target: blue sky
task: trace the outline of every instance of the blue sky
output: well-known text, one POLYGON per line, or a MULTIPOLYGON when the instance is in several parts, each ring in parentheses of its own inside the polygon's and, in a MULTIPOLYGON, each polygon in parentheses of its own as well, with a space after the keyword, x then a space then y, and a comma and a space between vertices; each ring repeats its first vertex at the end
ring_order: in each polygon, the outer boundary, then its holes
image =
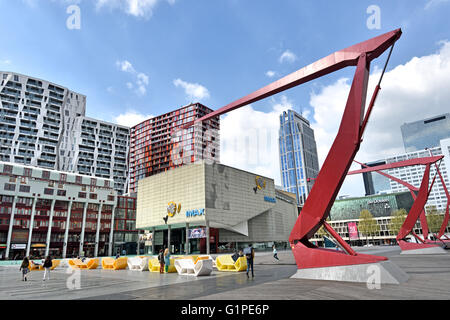
MULTIPOLYGON (((400 27, 404 32, 394 51, 388 70, 407 64, 415 57, 425 57, 438 52, 442 41, 450 40, 450 0, 399 0, 371 1, 353 0, 340 1, 262 0, 75 0, 0 0, 0 36, 2 43, 0 54, 0 70, 19 72, 57 83, 87 96, 87 116, 110 121, 127 121, 126 114, 132 112, 141 116, 162 114, 193 101, 199 101, 215 110, 269 83, 333 52, 375 36, 400 27), (65 25, 70 15, 65 11, 71 3, 80 7, 81 29, 69 30, 65 25), (367 8, 373 4, 380 8, 381 29, 369 29, 367 8)), ((340 79, 351 78, 353 70, 349 68, 252 105, 251 111, 260 111, 276 119, 274 106, 286 102, 297 111, 301 109, 313 124, 319 124, 312 101, 313 96, 323 94, 337 84, 340 79)), ((385 63, 385 54, 373 64, 381 67, 385 63)), ((419 119, 428 115, 425 111, 414 115, 419 119)), ((277 168, 267 175, 276 176, 277 168)), ((258 169, 242 164, 243 168, 258 169)), ((398 126, 406 119, 400 118, 398 126)))
MULTIPOLYGON (((204 104, 216 109, 268 83, 332 52, 401 26, 405 33, 393 56, 392 65, 405 62, 413 56, 430 53, 436 42, 449 37, 449 3, 438 3, 425 10, 428 1, 305 1, 294 0, 274 1, 210 1, 194 0, 158 1, 146 16, 137 16, 127 12, 126 5, 106 5, 97 9, 96 1, 38 0, 0 0, 0 33, 3 43, 0 58, 3 63, 0 68, 23 73, 52 81, 88 96, 87 115, 110 120, 127 110, 133 110, 145 114, 160 114, 190 102, 183 89, 172 84, 176 78, 188 83, 197 83, 207 88, 210 97, 201 99, 204 104), (118 71, 116 61, 129 61, 135 70, 149 76, 145 94, 137 94, 135 90, 127 88, 126 83, 136 84, 133 75, 118 71), (66 29, 66 9, 71 2, 77 3, 81 10, 81 30, 66 29), (366 12, 367 6, 377 4, 381 10, 381 30, 369 30, 365 24, 369 16, 366 12), (279 59, 286 49, 296 55, 296 61, 280 63, 279 59), (265 73, 270 70, 276 72, 276 76, 270 79, 265 73)), ((315 85, 328 84, 336 78, 351 71, 345 71, 286 93, 302 108, 308 108, 308 95, 315 85)), ((257 110, 267 110, 267 103, 263 102, 256 104, 257 110)))

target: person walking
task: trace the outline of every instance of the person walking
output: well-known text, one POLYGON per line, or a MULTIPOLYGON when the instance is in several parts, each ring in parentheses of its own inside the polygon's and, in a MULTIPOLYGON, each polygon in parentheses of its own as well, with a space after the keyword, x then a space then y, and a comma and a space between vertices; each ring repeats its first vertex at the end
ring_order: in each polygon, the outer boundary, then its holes
POLYGON ((277 261, 281 261, 280 260, 277 255, 277 250, 274 244, 273 247, 273 256, 277 261))
POLYGON ((46 277, 47 276, 48 276, 48 280, 50 280, 50 272, 52 265, 52 260, 50 256, 47 256, 43 264, 44 272, 43 281, 45 281, 46 277))
POLYGON ((166 248, 164 252, 164 260, 165 268, 165 272, 168 273, 168 269, 170 265, 170 255, 169 248, 166 248))
POLYGON ((23 271, 22 272, 22 281, 27 281, 27 275, 29 271, 29 267, 30 263, 28 257, 24 257, 24 258, 21 265, 19 270, 23 271))
POLYGON ((160 249, 158 256, 158 258, 160 265, 160 273, 164 273, 164 253, 163 249, 160 249))
POLYGON ((254 255, 255 253, 251 243, 250 243, 248 247, 244 249, 244 253, 246 257, 247 261, 247 270, 246 275, 247 273, 247 278, 249 278, 249 272, 251 268, 252 278, 254 278, 254 271, 253 267, 254 259, 254 255))

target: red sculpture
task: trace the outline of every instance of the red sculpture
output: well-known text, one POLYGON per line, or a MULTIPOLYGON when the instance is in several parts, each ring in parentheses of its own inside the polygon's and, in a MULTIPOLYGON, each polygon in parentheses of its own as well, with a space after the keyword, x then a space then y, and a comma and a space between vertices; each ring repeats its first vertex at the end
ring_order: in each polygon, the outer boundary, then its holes
POLYGON ((374 171, 407 187, 410 191, 414 200, 414 203, 397 236, 397 240, 402 250, 406 250, 419 249, 427 247, 439 246, 434 242, 428 240, 428 226, 425 215, 424 208, 431 190, 434 184, 436 176, 434 177, 430 187, 428 189, 430 167, 433 162, 436 166, 437 171, 438 169, 437 162, 442 160, 443 156, 418 158, 371 167, 366 166, 356 161, 354 161, 366 167, 366 168, 349 172, 348 175, 374 171), (426 165, 426 167, 420 189, 413 186, 404 181, 385 173, 380 170, 397 168, 415 165, 426 165), (413 232, 413 228, 419 216, 419 214, 423 230, 424 239, 422 239, 413 232), (420 244, 406 242, 406 236, 410 233, 421 242, 420 244), (415 192, 419 192, 416 196, 415 192))
MULTIPOLYGON (((338 133, 319 174, 289 237, 292 249, 299 268, 305 268, 372 263, 378 261, 387 260, 387 258, 356 253, 325 221, 362 141, 362 136, 380 88, 380 82, 376 87, 367 111, 364 116, 367 88, 371 61, 377 58, 390 47, 392 52, 393 46, 403 33, 398 29, 336 52, 270 84, 207 115, 194 121, 196 123, 216 117, 228 112, 336 71, 351 66, 356 66, 356 70, 338 133), (322 225, 338 242, 345 252, 319 248, 308 241, 322 225)), ((185 124, 185 128, 192 126, 194 122, 185 124)))

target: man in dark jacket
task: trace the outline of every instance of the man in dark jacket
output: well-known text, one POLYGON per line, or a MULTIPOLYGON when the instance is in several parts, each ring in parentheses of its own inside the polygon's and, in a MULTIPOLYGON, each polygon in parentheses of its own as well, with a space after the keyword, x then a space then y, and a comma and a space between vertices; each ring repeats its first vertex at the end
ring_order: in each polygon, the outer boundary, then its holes
POLYGON ((254 275, 254 268, 253 270, 254 255, 255 253, 253 247, 252 249, 252 244, 248 244, 250 245, 248 247, 244 249, 244 253, 246 257, 247 261, 247 276, 249 279, 249 273, 251 267, 252 277, 253 279, 254 275))

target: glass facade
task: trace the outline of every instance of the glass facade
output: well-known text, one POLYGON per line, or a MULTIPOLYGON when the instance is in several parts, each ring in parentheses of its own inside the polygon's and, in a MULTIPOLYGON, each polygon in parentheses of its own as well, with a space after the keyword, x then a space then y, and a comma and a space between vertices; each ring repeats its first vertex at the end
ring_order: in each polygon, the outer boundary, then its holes
POLYGON ((409 123, 406 123, 401 126, 401 130, 405 149, 406 152, 412 152, 429 148, 438 147, 440 144, 440 140, 450 138, 450 113, 446 113, 435 117, 409 123))
POLYGON ((317 151, 314 132, 310 127, 310 122, 294 111, 289 110, 280 115, 279 144, 280 166, 282 184, 284 190, 293 193, 297 195, 297 202, 300 206, 305 202, 310 190, 319 171, 317 151))
POLYGON ((361 210, 369 210, 373 217, 378 218, 391 216, 392 212, 398 209, 405 209, 408 213, 413 205, 413 200, 410 192, 404 192, 400 193, 364 197, 358 198, 351 198, 335 201, 330 212, 330 220, 334 221, 339 220, 350 220, 359 219, 361 210))
MULTIPOLYGON (((363 177, 365 189, 365 196, 371 195, 380 194, 389 192, 391 188, 390 183, 390 179, 378 173, 374 172, 367 172, 363 173, 363 177)), ((373 167, 386 164, 386 161, 378 161, 376 162, 366 163, 365 166, 373 167)), ((363 169, 366 167, 362 166, 360 167, 363 169)))

